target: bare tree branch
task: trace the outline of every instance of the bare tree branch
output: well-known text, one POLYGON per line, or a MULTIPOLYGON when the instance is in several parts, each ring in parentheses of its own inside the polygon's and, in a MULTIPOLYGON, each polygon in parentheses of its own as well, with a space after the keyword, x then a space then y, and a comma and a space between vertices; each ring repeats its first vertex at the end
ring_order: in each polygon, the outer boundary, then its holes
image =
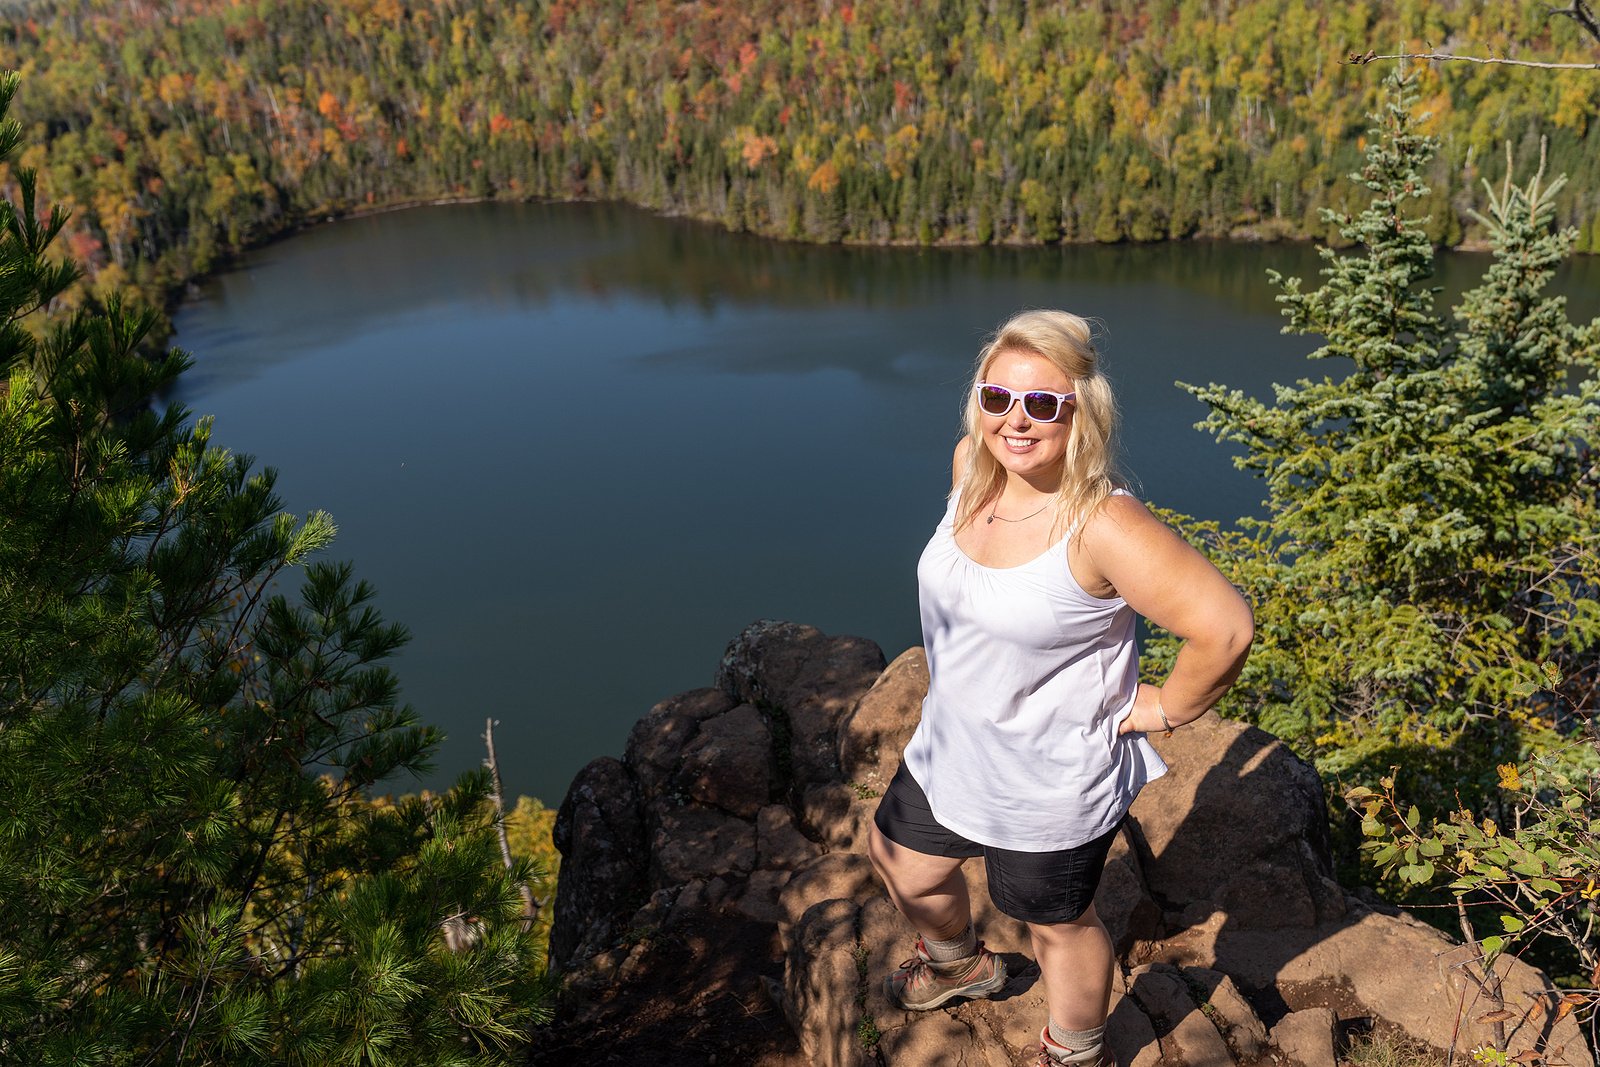
MULTIPOLYGON (((1481 992, 1488 996, 1497 1014, 1504 1011, 1506 1007, 1501 980, 1489 963, 1479 943, 1467 914, 1463 898, 1457 895, 1456 906, 1458 918, 1467 946, 1476 954, 1483 976, 1481 980, 1472 973, 1470 960, 1462 961, 1461 968, 1463 975, 1477 985, 1481 992)), ((1507 1037, 1504 1019, 1495 1018, 1492 1023, 1496 1050, 1503 1052, 1507 1049, 1507 1037)))
POLYGON ((1581 26, 1583 30, 1600 43, 1600 21, 1596 17, 1587 0, 1573 0, 1571 7, 1562 9, 1551 9, 1550 14, 1555 15, 1563 15, 1571 18, 1581 26))
MULTIPOLYGON (((1382 55, 1370 50, 1364 54, 1353 52, 1347 54, 1346 63, 1363 65, 1378 60, 1458 61, 1485 64, 1497 64, 1549 69, 1583 69, 1600 70, 1600 62, 1588 63, 1561 63, 1515 59, 1505 56, 1474 57, 1433 51, 1432 43, 1428 42, 1430 51, 1422 53, 1406 53, 1382 55)), ((1568 8, 1548 8, 1549 15, 1570 17, 1590 37, 1600 45, 1600 19, 1595 15, 1589 0, 1573 0, 1568 8)))
POLYGON ((1345 62, 1353 64, 1365 64, 1375 61, 1390 60, 1458 61, 1482 64, 1498 64, 1551 69, 1600 70, 1600 62, 1584 63, 1563 63, 1523 60, 1506 57, 1476 57, 1436 52, 1418 53, 1405 53, 1381 55, 1369 50, 1367 54, 1349 53, 1345 62))
MULTIPOLYGON (((509 872, 513 865, 505 823, 502 780, 498 765, 494 746, 493 731, 495 720, 488 718, 484 738, 487 750, 487 765, 491 773, 492 783, 492 800, 495 811, 495 822, 503 863, 509 872)), ((524 882, 517 882, 524 905, 523 929, 531 930, 538 915, 541 906, 535 899, 528 885, 524 882)))

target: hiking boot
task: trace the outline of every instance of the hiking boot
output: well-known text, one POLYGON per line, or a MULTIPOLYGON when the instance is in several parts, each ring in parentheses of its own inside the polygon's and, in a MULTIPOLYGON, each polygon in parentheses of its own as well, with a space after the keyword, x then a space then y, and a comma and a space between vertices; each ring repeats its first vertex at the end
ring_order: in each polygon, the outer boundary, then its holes
POLYGON ((925 1011, 938 1007, 957 997, 983 998, 998 992, 1005 984, 1007 976, 1003 960, 985 948, 981 940, 974 955, 946 963, 934 962, 928 956, 920 936, 913 957, 903 962, 885 981, 884 988, 890 1001, 906 1010, 925 1011))
POLYGON ((1041 1031, 1039 1043, 1026 1045, 1023 1050, 1028 1067, 1062 1067, 1066 1065, 1073 1067, 1116 1067, 1103 1043, 1092 1049, 1079 1052, 1061 1045, 1051 1039, 1047 1027, 1041 1031))

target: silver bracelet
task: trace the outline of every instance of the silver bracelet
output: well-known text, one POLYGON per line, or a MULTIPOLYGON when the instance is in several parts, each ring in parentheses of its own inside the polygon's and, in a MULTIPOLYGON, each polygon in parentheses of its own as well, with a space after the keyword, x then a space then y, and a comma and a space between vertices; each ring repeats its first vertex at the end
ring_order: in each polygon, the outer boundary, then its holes
POLYGON ((1175 728, 1170 722, 1158 698, 1157 709, 1165 731, 1164 736, 1169 737, 1171 736, 1175 728))

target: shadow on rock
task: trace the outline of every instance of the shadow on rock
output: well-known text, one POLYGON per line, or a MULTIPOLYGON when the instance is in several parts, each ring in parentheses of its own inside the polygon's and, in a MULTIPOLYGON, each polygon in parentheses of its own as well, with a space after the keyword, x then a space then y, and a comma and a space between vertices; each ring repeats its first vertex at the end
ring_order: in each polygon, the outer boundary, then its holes
MULTIPOLYGON (((1152 738, 1171 771, 1146 789, 1134 806, 1135 844, 1164 933, 1133 946, 1128 954, 1130 987, 1154 1019, 1164 1053, 1191 1066, 1219 1055, 1207 1030, 1220 1035, 1236 1060, 1249 1063, 1273 1052, 1293 1063, 1324 1067, 1333 1064, 1348 1031, 1376 1029, 1401 1032, 1442 1051, 1454 1044, 1459 1055, 1492 1040, 1491 1028, 1475 1020, 1488 1010, 1461 969, 1470 950, 1397 908, 1370 905, 1334 882, 1322 787, 1314 768, 1294 756, 1281 741, 1258 729, 1210 716, 1165 738, 1152 738)), ((1513 1034, 1511 1055, 1536 1045, 1573 1064, 1594 1062, 1576 1025, 1556 1024, 1544 1034, 1513 1034)), ((1522 1011, 1550 985, 1542 974, 1509 957, 1499 962, 1512 1011, 1522 1011)))
MULTIPOLYGON (((928 679, 922 649, 911 649, 887 665, 874 643, 788 623, 762 621, 730 643, 712 686, 663 701, 638 721, 621 760, 600 758, 579 774, 561 808, 554 836, 563 856, 551 941, 551 966, 565 981, 558 1020, 538 1038, 540 1064, 623 1062, 643 1048, 652 1063, 846 1067, 938 1064, 1011 1067, 1048 1017, 1025 925, 997 913, 989 902, 981 863, 967 865, 979 933, 1014 975, 999 997, 918 1014, 900 1011, 885 999, 881 982, 911 951, 916 934, 890 904, 864 853, 872 813, 917 722, 928 679)), ((1467 950, 1396 909, 1375 910, 1333 882, 1322 789, 1314 770, 1261 730, 1209 717, 1155 742, 1171 772, 1144 789, 1111 850, 1095 903, 1122 961, 1108 1020, 1107 1042, 1121 1067, 1203 1067, 1274 1062, 1333 1067, 1342 1027, 1392 1027, 1441 1049, 1449 1047, 1463 1001, 1458 1050, 1489 1038, 1458 968, 1467 950)), ((1545 1035, 1573 1067, 1595 1067, 1570 1015, 1545 1035)), ((1515 1011, 1548 985, 1538 972, 1507 959, 1505 983, 1515 1011)), ((1530 1046, 1539 1035, 1519 1034, 1510 1051, 1530 1046)))

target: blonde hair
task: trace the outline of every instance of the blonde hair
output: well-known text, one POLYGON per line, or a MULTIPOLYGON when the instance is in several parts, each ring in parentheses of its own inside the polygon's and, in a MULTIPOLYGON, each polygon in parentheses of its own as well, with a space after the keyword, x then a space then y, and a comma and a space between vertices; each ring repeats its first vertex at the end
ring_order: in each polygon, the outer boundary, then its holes
POLYGON ((1070 530, 1076 538, 1086 521, 1123 482, 1115 467, 1114 442, 1117 420, 1116 402, 1109 383, 1102 372, 1090 322, 1069 312, 1050 310, 1032 310, 1019 313, 1003 324, 979 352, 964 407, 968 446, 966 471, 955 491, 960 495, 955 528, 962 528, 999 497, 1007 474, 983 442, 982 415, 974 391, 996 357, 1005 352, 1026 353, 1049 361, 1074 383, 1075 400, 1055 504, 1056 509, 1052 538, 1070 530))

